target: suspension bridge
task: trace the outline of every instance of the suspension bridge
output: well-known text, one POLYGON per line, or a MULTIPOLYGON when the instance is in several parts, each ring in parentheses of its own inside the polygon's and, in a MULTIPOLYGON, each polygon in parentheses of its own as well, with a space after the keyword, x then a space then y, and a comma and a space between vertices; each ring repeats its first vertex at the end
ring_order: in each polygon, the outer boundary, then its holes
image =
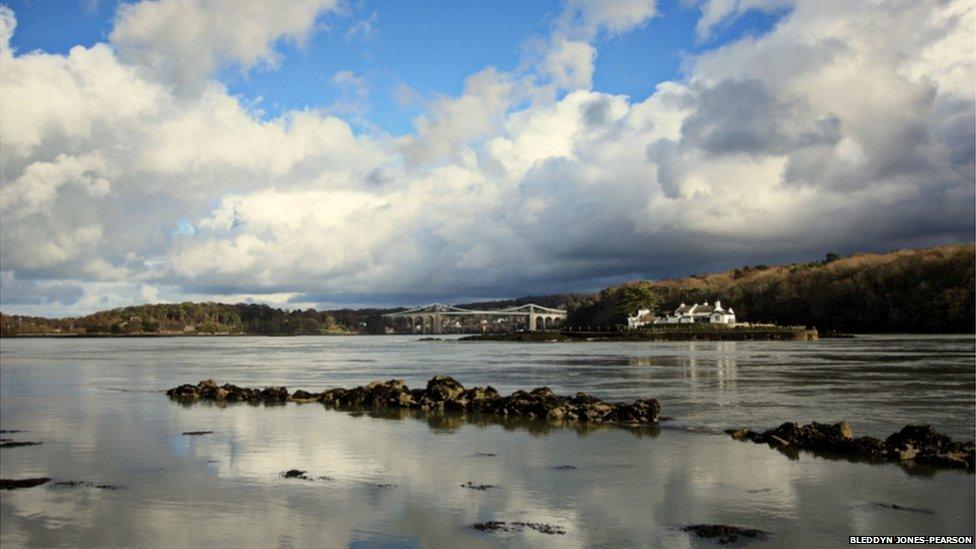
POLYGON ((513 327, 522 319, 530 332, 550 328, 566 320, 567 311, 563 310, 541 306, 533 303, 500 309, 483 310, 467 309, 438 303, 434 303, 415 308, 382 315, 392 319, 407 319, 410 323, 411 331, 415 331, 419 323, 421 333, 442 334, 446 322, 452 319, 479 318, 480 320, 507 319, 513 327))

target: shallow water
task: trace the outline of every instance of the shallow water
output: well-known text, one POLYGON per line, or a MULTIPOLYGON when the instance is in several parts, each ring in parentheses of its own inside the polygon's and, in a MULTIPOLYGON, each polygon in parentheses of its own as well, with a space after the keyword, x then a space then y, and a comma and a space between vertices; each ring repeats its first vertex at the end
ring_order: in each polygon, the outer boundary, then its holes
POLYGON ((28 431, 2 437, 43 442, 41 446, 0 449, 2 478, 40 476, 122 486, 116 490, 46 486, 0 494, 0 542, 4 546, 196 546, 205 544, 284 547, 384 545, 397 547, 478 545, 597 546, 697 546, 678 526, 702 522, 723 522, 767 530, 767 546, 840 546, 852 535, 974 535, 973 474, 831 460, 805 453, 792 456, 711 433, 730 426, 770 427, 786 420, 850 421, 858 434, 884 436, 908 423, 929 423, 955 437, 972 439, 976 388, 973 337, 878 337, 812 342, 749 342, 544 344, 420 342, 413 336, 380 337, 0 340, 0 428, 28 431), (502 392, 547 385, 561 394, 584 390, 610 400, 655 396, 674 421, 660 429, 547 429, 537 423, 465 423, 455 416, 395 419, 325 410, 321 405, 249 406, 179 405, 157 391, 208 377, 241 385, 277 385, 314 390, 398 377, 418 386, 438 372, 453 375, 466 385, 493 385, 502 392), (547 535, 533 531, 490 536, 470 529, 470 523, 491 520, 543 522, 564 528, 565 535, 547 535), (292 468, 305 469, 314 480, 284 479, 279 473, 292 468), (482 492, 461 487, 466 482, 499 486, 482 492), (878 503, 922 509, 929 512, 895 511, 878 503), (190 437, 181 432, 210 429, 214 434, 190 437))

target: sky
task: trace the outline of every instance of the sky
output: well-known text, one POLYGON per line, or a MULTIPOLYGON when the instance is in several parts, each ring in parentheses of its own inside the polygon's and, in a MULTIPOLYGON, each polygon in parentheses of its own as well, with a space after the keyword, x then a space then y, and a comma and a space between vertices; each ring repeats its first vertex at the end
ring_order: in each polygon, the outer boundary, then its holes
POLYGON ((291 309, 413 305, 596 290, 628 279, 673 277, 752 264, 815 260, 830 252, 842 254, 973 241, 976 224, 976 90, 976 9, 970 0, 653 0, 481 1, 256 0, 54 1, 0 1, 0 308, 4 313, 63 317, 144 302, 253 301, 291 309))

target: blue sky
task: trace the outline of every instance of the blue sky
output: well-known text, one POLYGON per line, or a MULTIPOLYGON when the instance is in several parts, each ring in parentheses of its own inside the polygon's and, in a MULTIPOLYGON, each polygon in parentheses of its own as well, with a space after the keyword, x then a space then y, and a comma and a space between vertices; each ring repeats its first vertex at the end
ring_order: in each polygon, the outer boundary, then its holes
MULTIPOLYGON (((238 66, 227 66, 218 76, 231 93, 243 97, 271 118, 291 109, 322 108, 342 99, 342 89, 330 80, 338 71, 351 71, 369 82, 368 122, 396 135, 409 133, 424 100, 437 95, 460 95, 466 77, 487 66, 515 72, 524 61, 523 44, 546 36, 561 11, 560 1, 477 0, 471 1, 432 0, 384 2, 368 1, 350 2, 341 12, 320 15, 310 40, 301 45, 283 39, 276 50, 284 57, 279 67, 242 71, 238 66), (415 102, 405 103, 397 94, 402 85, 416 93, 415 102)), ((694 54, 746 36, 758 36, 768 31, 784 12, 753 10, 717 28, 709 40, 696 40, 695 29, 700 13, 695 4, 680 0, 668 0, 658 4, 658 14, 642 26, 620 36, 599 36, 594 89, 639 98, 648 96, 659 82, 681 78, 682 62, 694 54)), ((17 32, 10 43, 20 52, 36 50, 64 54, 77 45, 88 46, 108 40, 118 3, 108 0, 15 0, 6 3, 17 13, 17 32)))
POLYGON ((976 225, 976 96, 976 60, 972 49, 976 12, 971 0, 851 2, 844 0, 587 0, 537 1, 149 0, 121 3, 108 0, 20 1, 0 2, 0 306, 5 313, 67 316, 145 301, 258 301, 284 307, 385 306, 470 301, 554 292, 589 291, 636 278, 656 279, 755 264, 815 260, 830 252, 878 251, 971 241, 976 225))

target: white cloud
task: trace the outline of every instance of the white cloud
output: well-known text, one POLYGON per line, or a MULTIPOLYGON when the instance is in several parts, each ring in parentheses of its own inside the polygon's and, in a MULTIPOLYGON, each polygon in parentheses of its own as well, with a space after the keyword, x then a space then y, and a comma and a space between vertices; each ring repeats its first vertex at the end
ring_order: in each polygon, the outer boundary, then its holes
POLYGON ((571 41, 564 39, 555 40, 544 62, 546 71, 551 77, 554 84, 563 89, 589 89, 592 85, 594 66, 597 53, 595 48, 588 43, 579 41, 571 41))
POLYGON ((378 13, 374 11, 369 17, 358 20, 348 28, 345 35, 347 40, 352 40, 360 36, 363 40, 367 40, 375 36, 377 32, 376 26, 378 21, 378 13))
POLYGON ((11 216, 23 216, 49 209, 57 197, 59 188, 65 185, 72 184, 79 186, 92 196, 99 197, 108 193, 110 189, 110 181, 106 178, 107 164, 99 152, 75 157, 59 154, 53 162, 34 162, 27 166, 21 176, 12 182, 0 189, 0 210, 11 216))
POLYGON ((198 89, 215 69, 225 63, 235 63, 245 71, 259 64, 274 66, 280 61, 272 46, 277 40, 288 39, 301 44, 312 30, 318 13, 337 9, 338 0, 296 0, 285 2, 269 2, 265 0, 155 0, 121 5, 110 37, 122 60, 150 69, 153 74, 185 91, 198 89))
POLYGON ((343 70, 336 73, 330 78, 330 82, 339 90, 339 97, 328 106, 326 110, 335 114, 342 114, 359 117, 365 114, 369 107, 369 96, 370 86, 366 79, 350 70, 343 70))
POLYGON ((407 160, 412 163, 426 163, 456 155, 467 143, 495 131, 501 124, 507 111, 519 96, 517 92, 519 84, 509 75, 490 67, 468 76, 463 93, 460 97, 441 97, 429 106, 429 113, 415 119, 416 134, 400 138, 398 145, 407 160))
POLYGON ((657 13, 655 0, 568 0, 560 20, 561 32, 572 34, 579 33, 591 40, 601 31, 611 34, 618 34, 628 32, 644 24, 657 13))
POLYGON ((729 23, 750 10, 757 10, 771 12, 785 9, 793 6, 797 0, 700 0, 700 9, 702 14, 696 26, 696 33, 699 40, 707 40, 715 27, 729 23))
POLYGON ((8 50, 10 47, 10 41, 14 33, 16 26, 16 18, 14 12, 9 8, 5 6, 0 6, 0 50, 8 50))

